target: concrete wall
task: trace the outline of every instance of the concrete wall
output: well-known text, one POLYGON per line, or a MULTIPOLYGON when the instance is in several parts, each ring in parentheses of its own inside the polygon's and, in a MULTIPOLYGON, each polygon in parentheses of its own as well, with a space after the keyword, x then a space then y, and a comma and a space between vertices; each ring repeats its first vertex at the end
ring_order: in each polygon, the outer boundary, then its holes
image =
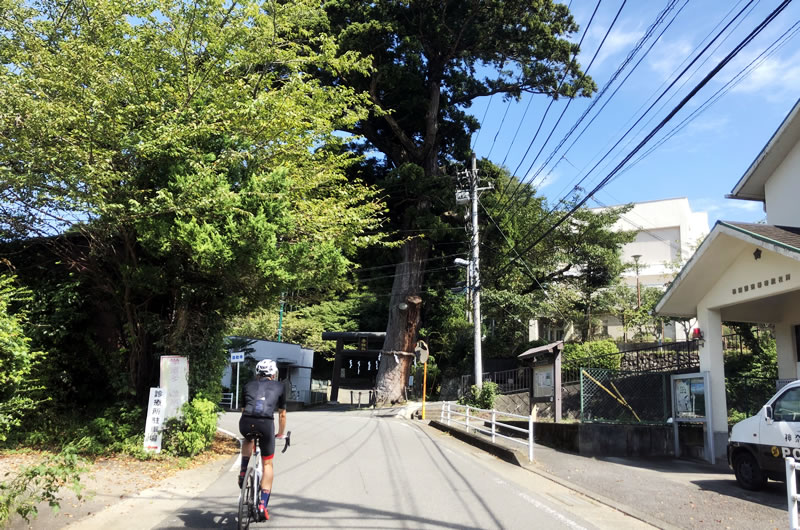
MULTIPOLYGON (((633 425, 577 423, 554 423, 536 422, 534 428, 535 443, 587 456, 636 456, 643 457, 674 456, 673 425, 633 425)), ((703 458, 703 437, 702 426, 680 425, 679 438, 681 445, 681 455, 696 458, 703 458)), ((519 427, 526 427, 520 422, 519 427)))

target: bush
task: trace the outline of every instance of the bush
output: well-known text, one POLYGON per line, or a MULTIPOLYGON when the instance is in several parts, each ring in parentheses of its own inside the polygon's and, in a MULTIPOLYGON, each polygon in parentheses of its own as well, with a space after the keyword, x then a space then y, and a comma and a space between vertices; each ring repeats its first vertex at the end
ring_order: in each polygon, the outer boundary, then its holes
POLYGON ((588 367, 614 369, 619 369, 622 357, 615 342, 609 338, 605 340, 591 341, 583 343, 571 343, 565 344, 563 352, 563 367, 577 369, 575 368, 588 367))
POLYGON ((215 403, 202 397, 198 397, 183 405, 181 410, 182 416, 171 419, 167 423, 162 446, 165 451, 180 456, 194 456, 208 448, 213 441, 216 432, 218 408, 215 403))
POLYGON ((80 473, 86 470, 84 461, 77 456, 77 447, 68 445, 63 451, 46 459, 40 464, 23 468, 20 472, 9 481, 0 483, 0 526, 4 526, 12 513, 16 513, 29 522, 30 518, 38 515, 37 505, 42 502, 47 501, 55 513, 60 508, 58 492, 62 486, 67 486, 75 492, 80 500, 83 486, 80 482, 80 473))
POLYGON ((495 399, 498 393, 498 385, 493 382, 485 381, 480 389, 476 385, 472 385, 468 394, 460 399, 459 398, 459 403, 463 405, 467 405, 489 410, 493 409, 495 399))

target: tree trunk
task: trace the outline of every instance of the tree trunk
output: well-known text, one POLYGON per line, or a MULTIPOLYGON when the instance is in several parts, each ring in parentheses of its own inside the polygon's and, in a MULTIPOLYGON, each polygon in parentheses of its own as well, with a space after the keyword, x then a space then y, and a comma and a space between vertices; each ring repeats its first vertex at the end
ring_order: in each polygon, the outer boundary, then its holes
POLYGON ((422 301, 419 295, 421 288, 424 271, 424 261, 428 253, 427 244, 419 239, 414 239, 405 243, 402 249, 402 261, 396 265, 389 311, 389 315, 381 360, 377 376, 377 401, 381 404, 394 404, 406 400, 405 389, 412 362, 420 319, 422 301))

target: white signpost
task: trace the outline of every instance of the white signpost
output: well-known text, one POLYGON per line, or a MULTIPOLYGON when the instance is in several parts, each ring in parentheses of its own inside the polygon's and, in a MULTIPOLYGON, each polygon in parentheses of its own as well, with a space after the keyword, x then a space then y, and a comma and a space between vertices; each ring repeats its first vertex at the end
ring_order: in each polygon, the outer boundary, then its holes
POLYGON ((162 432, 163 424, 165 420, 164 416, 166 395, 161 388, 151 387, 150 390, 148 410, 143 445, 145 452, 151 452, 160 453, 162 442, 162 432))
POLYGON ((188 385, 189 371, 188 359, 183 356, 160 356, 160 387, 166 400, 168 407, 163 410, 162 417, 168 419, 180 415, 183 404, 187 402, 189 398, 189 389, 188 385))
POLYGON ((231 364, 235 363, 237 367, 236 374, 236 380, 235 403, 234 410, 238 410, 239 384, 239 372, 241 363, 244 361, 245 356, 245 352, 231 352, 230 356, 230 360, 231 364))

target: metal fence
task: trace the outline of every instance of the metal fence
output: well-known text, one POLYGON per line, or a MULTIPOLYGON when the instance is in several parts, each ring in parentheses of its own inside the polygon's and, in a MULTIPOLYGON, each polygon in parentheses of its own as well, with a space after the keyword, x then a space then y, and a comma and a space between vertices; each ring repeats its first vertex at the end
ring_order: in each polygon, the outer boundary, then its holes
POLYGON ((608 369, 613 366, 618 367, 621 371, 638 372, 680 372, 699 367, 699 351, 697 341, 689 341, 668 343, 582 359, 573 363, 565 360, 562 364, 562 384, 575 383, 580 381, 581 370, 587 368, 603 368, 608 369))
POLYGON ((580 418, 582 422, 625 423, 665 423, 671 413, 669 390, 670 374, 662 372, 638 372, 591 368, 581 369, 580 410, 580 418))
POLYGON ((533 462, 534 430, 533 415, 525 416, 501 412, 500 415, 504 418, 514 418, 528 421, 527 430, 510 424, 497 421, 498 411, 482 409, 452 402, 445 402, 441 408, 440 421, 449 426, 453 423, 465 426, 468 433, 471 429, 491 436, 491 441, 495 442, 497 437, 527 446, 529 461, 533 462), (505 435, 498 432, 498 426, 508 430, 527 434, 525 440, 515 437, 505 435), (464 418, 463 422, 455 418, 464 418), (481 417, 480 414, 490 417, 481 417))
POLYGON ((219 406, 223 408, 232 409, 233 407, 233 401, 234 393, 222 393, 220 403, 219 401, 219 406))

